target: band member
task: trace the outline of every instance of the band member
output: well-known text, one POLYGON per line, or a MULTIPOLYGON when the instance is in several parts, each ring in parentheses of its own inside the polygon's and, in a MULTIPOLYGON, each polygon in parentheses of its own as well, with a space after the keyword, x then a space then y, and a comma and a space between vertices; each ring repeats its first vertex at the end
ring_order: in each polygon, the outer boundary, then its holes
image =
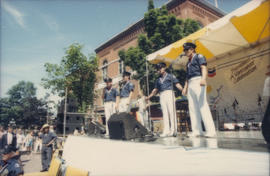
POLYGON ((110 118, 112 114, 116 113, 117 108, 118 110, 119 98, 119 93, 116 89, 112 87, 112 80, 111 78, 107 78, 103 81, 106 82, 106 87, 104 88, 103 95, 104 105, 106 121, 106 134, 104 135, 109 135, 108 125, 108 121, 110 118))
POLYGON ((42 164, 42 168, 41 172, 48 171, 51 162, 53 149, 53 144, 57 138, 56 134, 49 131, 49 126, 48 124, 44 124, 41 129, 42 134, 40 136, 42 140, 42 147, 41 156, 42 164))
POLYGON ((165 71, 166 67, 166 63, 158 63, 157 66, 158 73, 160 74, 160 77, 156 80, 155 87, 151 93, 147 98, 148 99, 149 99, 157 93, 159 92, 160 94, 160 102, 163 115, 163 119, 164 129, 162 135, 161 133, 161 137, 164 137, 177 136, 177 127, 176 112, 175 101, 175 97, 173 89, 173 85, 175 84, 177 88, 181 91, 183 89, 176 77, 172 74, 170 74, 165 71))
POLYGON ((119 112, 129 112, 130 110, 130 106, 131 98, 133 94, 134 88, 134 84, 130 82, 130 75, 132 75, 128 72, 124 72, 123 75, 123 82, 120 91, 120 97, 119 112))
POLYGON ((211 137, 216 136, 215 126, 213 120, 208 103, 207 104, 206 90, 207 64, 206 60, 204 56, 195 52, 196 45, 188 42, 183 45, 185 54, 189 59, 187 66, 187 79, 184 86, 183 95, 187 95, 189 106, 189 110, 191 122, 192 132, 193 132, 191 136, 199 136, 203 135, 202 129, 201 120, 203 120, 206 132, 204 136, 211 137))

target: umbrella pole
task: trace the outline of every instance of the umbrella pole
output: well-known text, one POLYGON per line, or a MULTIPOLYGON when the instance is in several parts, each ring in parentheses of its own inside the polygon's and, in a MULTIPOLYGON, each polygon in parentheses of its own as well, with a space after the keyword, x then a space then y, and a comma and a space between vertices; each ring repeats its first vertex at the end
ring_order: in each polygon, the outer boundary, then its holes
MULTIPOLYGON (((146 59, 146 77, 147 91, 147 96, 149 96, 149 72, 148 63, 146 59)), ((148 123, 150 131, 154 132, 152 131, 151 116, 151 109, 149 105, 148 107, 148 112, 149 110, 148 117, 148 121, 149 125, 148 123)))
MULTIPOLYGON (((176 123, 174 127, 175 128, 176 126, 176 134, 173 134, 174 137, 176 135, 177 137, 178 129, 178 121, 176 109, 176 98, 174 93, 174 89, 173 76, 173 70, 172 65, 173 67, 173 62, 172 62, 169 67, 169 70, 172 76, 171 81, 172 90, 172 94, 173 100, 172 99, 173 103, 173 113, 174 113, 176 117, 175 116, 176 120, 176 123)), ((170 118, 172 118, 171 116, 170 118)))

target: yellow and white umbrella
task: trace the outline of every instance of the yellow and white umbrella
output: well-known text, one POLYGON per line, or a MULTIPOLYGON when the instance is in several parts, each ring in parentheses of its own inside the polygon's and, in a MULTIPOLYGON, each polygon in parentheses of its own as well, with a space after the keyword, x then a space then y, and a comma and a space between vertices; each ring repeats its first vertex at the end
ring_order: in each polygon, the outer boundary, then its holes
POLYGON ((196 32, 174 43, 147 56, 147 60, 154 64, 161 62, 165 62, 169 64, 173 62, 178 63, 178 66, 184 66, 188 58, 182 59, 177 59, 182 52, 183 54, 183 44, 186 42, 194 42, 197 46, 196 51, 202 54, 209 60, 224 54, 231 51, 238 49, 242 47, 247 47, 260 41, 269 39, 270 29, 270 0, 253 0, 236 10, 228 14, 222 18, 210 24, 196 32))

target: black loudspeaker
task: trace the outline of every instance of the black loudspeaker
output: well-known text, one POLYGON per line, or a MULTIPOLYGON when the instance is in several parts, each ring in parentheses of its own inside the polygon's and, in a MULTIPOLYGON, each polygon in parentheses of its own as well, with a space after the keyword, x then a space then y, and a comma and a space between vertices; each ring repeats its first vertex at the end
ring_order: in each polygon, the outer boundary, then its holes
POLYGON ((108 122, 108 124, 110 139, 117 139, 128 140, 138 138, 142 138, 146 135, 148 134, 147 129, 143 126, 131 115, 125 112, 121 113, 116 113, 111 116, 108 122))
POLYGON ((94 135, 105 134, 106 130, 104 126, 98 122, 96 121, 91 121, 88 126, 87 131, 88 135, 94 135))

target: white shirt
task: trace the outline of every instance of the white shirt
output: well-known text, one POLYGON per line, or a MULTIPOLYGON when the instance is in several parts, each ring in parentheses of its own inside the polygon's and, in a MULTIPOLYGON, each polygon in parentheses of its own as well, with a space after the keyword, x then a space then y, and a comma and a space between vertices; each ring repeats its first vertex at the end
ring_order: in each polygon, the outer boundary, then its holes
POLYGON ((7 133, 7 143, 8 145, 12 144, 13 134, 9 133, 7 133))
POLYGON ((22 134, 17 134, 17 143, 20 144, 24 142, 25 136, 22 134))

